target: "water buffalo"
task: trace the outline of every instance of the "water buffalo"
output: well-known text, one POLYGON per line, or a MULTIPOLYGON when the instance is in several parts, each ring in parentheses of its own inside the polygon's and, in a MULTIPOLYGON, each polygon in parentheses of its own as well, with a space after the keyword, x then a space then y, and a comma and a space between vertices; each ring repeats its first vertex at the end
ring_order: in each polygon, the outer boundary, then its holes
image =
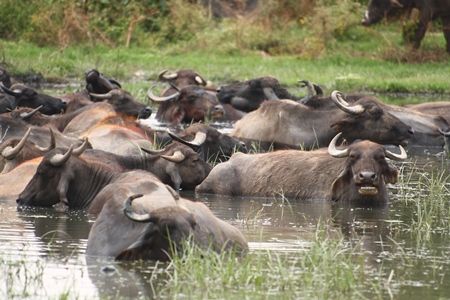
POLYGON ((225 112, 223 107, 216 99, 215 95, 196 85, 191 85, 180 88, 174 94, 167 96, 161 96, 161 97, 154 95, 152 91, 154 87, 149 88, 147 95, 149 99, 160 104, 156 115, 156 119, 161 122, 174 124, 198 122, 206 119, 210 120, 214 119, 218 119, 224 116, 225 112))
POLYGON ((2 67, 0 67, 0 81, 6 88, 10 88, 13 83, 12 82, 10 74, 8 70, 2 67))
POLYGON ((442 22, 442 26, 446 43, 446 51, 450 54, 450 1, 448 0, 431 1, 423 0, 370 0, 363 20, 361 25, 369 26, 378 22, 388 16, 393 15, 401 11, 406 11, 411 12, 412 8, 417 8, 419 11, 419 22, 415 34, 415 39, 413 44, 413 48, 418 49, 427 29, 429 22, 435 19, 440 18, 442 22))
POLYGON ((246 112, 250 112, 258 109, 262 102, 268 100, 289 99, 299 101, 302 99, 290 94, 285 88, 281 86, 277 79, 269 76, 265 76, 244 81, 221 86, 217 90, 217 98, 221 103, 228 104, 239 110, 246 112))
POLYGON ((340 135, 339 133, 330 143, 327 151, 322 149, 311 151, 283 150, 259 154, 250 154, 236 153, 229 161, 217 165, 208 176, 196 189, 196 193, 205 193, 238 196, 286 197, 290 199, 303 199, 330 200, 344 202, 355 202, 367 204, 385 203, 390 200, 384 183, 396 183, 398 174, 397 170, 389 166, 385 159, 403 160, 407 157, 404 149, 400 146, 401 154, 395 154, 387 150, 383 146, 366 140, 352 144, 345 149, 341 150, 336 150, 336 142, 340 135))
POLYGON ((138 101, 128 92, 122 89, 114 89, 105 94, 100 94, 90 93, 91 97, 100 100, 107 100, 107 102, 113 106, 115 111, 120 115, 126 116, 133 117, 137 119, 145 119, 149 118, 152 112, 150 107, 138 101))
MULTIPOLYGON (((204 87, 208 86, 207 85, 207 81, 200 75, 196 72, 192 70, 179 70, 171 74, 166 75, 167 70, 163 70, 158 76, 158 80, 162 82, 167 82, 171 84, 171 86, 175 86, 180 88, 191 85, 196 85, 204 87)), ((170 87, 172 88, 167 89, 161 93, 161 96, 167 96, 177 92, 176 88, 170 87)))
POLYGON ((26 161, 17 166, 11 170, 7 173, 0 174, 0 200, 16 201, 15 200, 24 189, 36 172, 37 168, 41 161, 43 157, 38 157, 26 161))
MULTIPOLYGON (((80 157, 82 151, 81 147, 74 150, 71 146, 69 150, 58 148, 53 149, 45 154, 35 174, 26 187, 19 196, 17 200, 18 205, 33 206, 50 206, 62 202, 71 208, 84 208, 89 207, 89 212, 95 214, 99 213, 104 203, 111 199, 111 194, 116 194, 122 197, 126 191, 133 193, 142 193, 155 184, 151 182, 162 182, 154 174, 141 170, 125 172, 115 172, 103 167, 103 164, 80 157), (121 190, 120 194, 117 190, 121 190)), ((181 156, 175 149, 169 149, 173 153, 167 153, 165 165, 157 164, 153 158, 147 162, 143 159, 139 160, 156 169, 169 175, 170 183, 176 186, 184 181, 194 186, 200 183, 207 175, 210 170, 210 166, 205 167, 205 163, 201 161, 193 150, 183 145, 179 145, 186 147, 186 151, 178 151, 185 156, 185 159, 176 158, 181 156), (192 155, 186 154, 190 151, 192 155)), ((131 163, 134 163, 130 158, 131 163)))
MULTIPOLYGON (((90 69, 85 72, 86 90, 90 93, 102 94, 106 94, 114 89, 121 89, 120 83, 113 79, 106 77, 97 70, 95 69, 90 69)), ((97 98, 91 96, 91 101, 98 101, 97 98)))
POLYGON ((307 150, 327 146, 337 132, 343 132, 342 136, 349 143, 359 139, 367 139, 381 144, 406 145, 414 133, 413 129, 402 122, 383 108, 378 100, 372 97, 364 97, 356 101, 351 105, 344 101, 340 92, 334 91, 331 98, 335 104, 334 108, 325 110, 311 108, 303 104, 289 100, 269 101, 263 103, 259 109, 248 114, 236 123, 234 130, 229 135, 245 142, 249 149, 256 144, 263 150, 273 149, 302 149, 307 150))
POLYGON ((54 132, 50 128, 50 142, 49 146, 45 148, 37 146, 36 144, 27 141, 31 131, 30 127, 25 134, 21 139, 16 138, 8 139, 4 141, 0 144, 0 170, 2 174, 8 172, 23 162, 34 158, 43 156, 47 152, 52 149, 56 147, 56 140, 54 132))
POLYGON ((198 152, 203 159, 207 161, 219 162, 228 160, 232 154, 238 151, 246 153, 247 149, 244 143, 234 138, 220 132, 216 129, 205 124, 199 123, 194 123, 181 132, 173 133, 168 131, 170 138, 176 140, 189 146, 198 152))
POLYGON ((39 93, 35 90, 23 84, 17 83, 8 88, 0 84, 0 86, 6 94, 14 97, 14 102, 11 107, 14 109, 19 106, 23 107, 27 107, 34 108, 40 107, 39 111, 44 114, 50 115, 57 114, 64 112, 66 106, 66 102, 58 98, 53 97, 42 93, 39 93))
POLYGON ((128 194, 122 199, 115 195, 113 199, 106 203, 90 231, 87 245, 86 254, 90 256, 111 256, 119 260, 137 260, 141 259, 167 261, 171 259, 173 251, 180 252, 185 242, 190 241, 200 248, 217 252, 234 251, 239 254, 247 252, 248 248, 247 242, 239 230, 226 222, 214 216, 205 204, 181 198, 175 193, 166 189, 159 184, 155 183, 155 187, 143 194, 128 194))

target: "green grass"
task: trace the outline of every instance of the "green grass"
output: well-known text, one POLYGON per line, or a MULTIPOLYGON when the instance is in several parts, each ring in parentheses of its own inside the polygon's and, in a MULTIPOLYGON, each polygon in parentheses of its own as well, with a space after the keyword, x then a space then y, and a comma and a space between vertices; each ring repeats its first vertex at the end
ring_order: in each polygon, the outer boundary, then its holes
MULTIPOLYGON (((113 77, 123 83, 123 87, 129 91, 139 100, 145 100, 148 88, 154 84, 159 72, 166 69, 173 71, 180 69, 194 69, 206 79, 217 85, 269 75, 277 78, 281 84, 288 87, 293 94, 304 95, 307 91, 298 87, 298 80, 307 79, 322 86, 326 94, 330 94, 333 90, 339 90, 345 93, 359 92, 390 93, 413 93, 419 98, 423 95, 450 95, 450 86, 448 82, 448 71, 450 67, 450 60, 433 63, 407 63, 388 61, 379 58, 355 56, 347 49, 351 43, 347 40, 344 47, 319 59, 300 59, 294 56, 268 56, 256 51, 250 52, 238 51, 234 52, 203 50, 179 53, 167 52, 135 47, 118 47, 113 49, 103 46, 90 47, 86 46, 61 48, 51 47, 41 48, 31 44, 22 42, 17 43, 0 40, 0 49, 3 54, 3 65, 14 75, 19 75, 31 71, 38 73, 49 80, 61 78, 83 83, 85 70, 96 68, 106 75, 113 77), (139 72, 142 76, 135 76, 139 72)), ((375 46, 375 41, 366 41, 375 46)), ((164 84, 157 87, 162 90, 164 84)), ((419 99, 414 102, 423 102, 419 99)))

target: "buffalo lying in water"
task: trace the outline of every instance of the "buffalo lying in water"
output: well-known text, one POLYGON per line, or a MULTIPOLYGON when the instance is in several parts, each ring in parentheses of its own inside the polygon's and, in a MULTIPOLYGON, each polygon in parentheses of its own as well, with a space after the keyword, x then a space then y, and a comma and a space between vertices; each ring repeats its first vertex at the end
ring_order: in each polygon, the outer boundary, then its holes
POLYGON ((248 249, 247 242, 239 230, 226 222, 215 217, 205 204, 181 198, 172 190, 168 191, 158 185, 158 193, 150 192, 144 195, 130 195, 124 201, 117 198, 106 203, 91 230, 89 236, 86 254, 98 256, 113 256, 120 260, 133 260, 142 259, 168 261, 173 250, 178 251, 189 238, 196 246, 217 252, 228 251, 237 251, 237 253, 245 253, 248 249))
POLYGON ((400 145, 401 155, 395 154, 387 150, 381 145, 366 140, 355 143, 343 150, 337 150, 335 145, 340 133, 331 142, 327 151, 321 149, 313 151, 283 150, 260 154, 247 154, 237 153, 227 162, 217 165, 200 185, 196 187, 196 192, 238 196, 259 196, 264 197, 283 196, 296 199, 311 199, 330 200, 344 202, 355 202, 367 204, 387 203, 389 199, 386 189, 385 182, 393 184, 397 181, 398 171, 387 164, 386 157, 395 160, 401 160, 406 158, 406 153, 400 145))
POLYGON ((341 92, 335 91, 330 95, 335 107, 327 109, 315 109, 290 100, 268 101, 264 103, 256 110, 248 114, 237 122, 231 136, 244 141, 249 149, 257 142, 264 151, 272 147, 276 149, 299 149, 310 150, 328 145, 337 132, 342 132, 342 137, 349 143, 359 139, 367 139, 380 144, 407 145, 409 140, 414 135, 414 130, 396 117, 389 113, 375 97, 362 97, 351 105, 344 100, 341 92))

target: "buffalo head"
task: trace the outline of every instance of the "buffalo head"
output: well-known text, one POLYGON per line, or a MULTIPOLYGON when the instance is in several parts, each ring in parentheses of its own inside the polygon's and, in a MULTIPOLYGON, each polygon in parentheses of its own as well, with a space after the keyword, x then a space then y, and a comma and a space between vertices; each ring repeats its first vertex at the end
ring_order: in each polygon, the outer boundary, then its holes
POLYGON ((152 112, 150 107, 138 101, 128 92, 122 89, 114 89, 104 94, 100 94, 90 93, 91 96, 99 100, 105 100, 113 106, 117 114, 141 119, 145 119, 149 118, 152 112))
POLYGON ((160 104, 157 112, 156 119, 162 122, 169 122, 175 124, 183 122, 187 123, 203 121, 206 119, 217 119, 223 116, 225 112, 223 108, 216 99, 215 95, 196 85, 190 85, 179 89, 176 93, 169 96, 158 97, 154 95, 152 91, 154 86, 149 89, 147 94, 149 99, 160 104))
POLYGON ((86 140, 81 146, 75 149, 71 146, 69 149, 55 148, 49 151, 44 155, 42 160, 37 169, 35 174, 21 193, 16 201, 18 205, 31 206, 40 206, 49 207, 61 202, 67 204, 67 194, 69 186, 69 182, 74 178, 71 178, 71 172, 64 172, 71 155, 78 156, 82 154, 86 148, 88 141, 86 140))
POLYGON ((257 109, 263 101, 270 100, 287 99, 298 100, 296 96, 291 95, 285 88, 281 86, 277 79, 272 77, 267 76, 265 77, 255 78, 250 80, 229 84, 230 85, 220 86, 217 90, 217 97, 220 102, 232 105, 235 108, 242 111, 247 112, 253 111, 257 109))
POLYGON ((60 99, 41 93, 39 93, 33 89, 23 84, 14 84, 9 88, 5 87, 0 82, 0 87, 8 94, 15 98, 14 103, 12 107, 14 109, 19 106, 23 107, 27 107, 34 108, 40 107, 39 111, 44 114, 51 115, 55 114, 59 114, 64 111, 66 106, 66 102, 60 99))
POLYGON ((400 147, 401 154, 396 154, 389 151, 383 146, 366 140, 350 145, 348 148, 341 150, 336 149, 336 142, 341 134, 340 132, 331 142, 328 148, 329 155, 338 158, 347 158, 342 171, 334 181, 331 188, 331 198, 335 201, 348 201, 373 204, 376 203, 385 203, 389 201, 385 185, 385 183, 396 184, 398 177, 398 171, 387 164, 386 158, 394 160, 404 160, 407 156, 405 151, 401 145, 400 147))
POLYGON ((133 199, 143 196, 138 194, 130 196, 125 200, 124 207, 124 213, 130 219, 136 222, 147 222, 148 225, 141 237, 127 249, 123 250, 120 254, 116 256, 116 260, 136 260, 140 259, 165 261, 170 260, 171 251, 180 251, 184 241, 191 237, 195 237, 195 232, 199 230, 193 214, 180 204, 179 196, 169 187, 168 187, 177 202, 178 206, 169 206, 157 209, 149 213, 142 215, 133 212, 131 205, 133 199))
MULTIPOLYGON (((95 69, 90 69, 85 72, 86 90, 90 93, 105 94, 114 89, 119 89, 122 87, 116 80, 106 77, 97 70, 95 69)), ((94 98, 90 100, 97 100, 94 98)))

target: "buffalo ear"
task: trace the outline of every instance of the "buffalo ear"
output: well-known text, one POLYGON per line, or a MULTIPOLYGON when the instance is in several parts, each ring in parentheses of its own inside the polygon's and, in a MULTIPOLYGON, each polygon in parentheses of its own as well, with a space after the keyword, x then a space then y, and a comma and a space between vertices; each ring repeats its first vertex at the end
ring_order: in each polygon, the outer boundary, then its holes
POLYGON ((387 183, 395 184, 398 180, 398 170, 397 170, 393 168, 389 167, 384 173, 383 171, 384 181, 387 183))
POLYGON ((347 170, 343 170, 332 184, 331 189, 331 198, 333 201, 337 201, 341 199, 344 195, 346 189, 345 188, 351 180, 351 174, 347 170))

